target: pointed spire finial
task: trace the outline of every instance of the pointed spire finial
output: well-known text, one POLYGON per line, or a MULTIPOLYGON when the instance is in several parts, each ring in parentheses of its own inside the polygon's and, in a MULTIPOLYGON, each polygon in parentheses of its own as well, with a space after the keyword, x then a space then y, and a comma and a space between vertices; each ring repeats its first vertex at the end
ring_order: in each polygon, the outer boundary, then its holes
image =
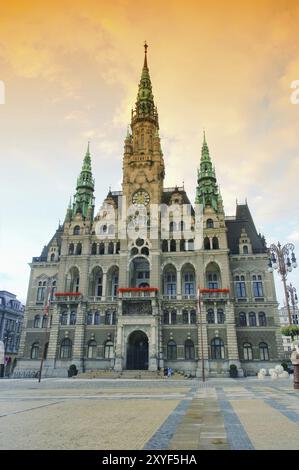
POLYGON ((205 131, 205 127, 203 130, 203 143, 206 144, 206 138, 205 131))
POLYGON ((144 43, 145 56, 144 59, 144 67, 148 68, 147 67, 147 51, 148 45, 146 41, 144 43))

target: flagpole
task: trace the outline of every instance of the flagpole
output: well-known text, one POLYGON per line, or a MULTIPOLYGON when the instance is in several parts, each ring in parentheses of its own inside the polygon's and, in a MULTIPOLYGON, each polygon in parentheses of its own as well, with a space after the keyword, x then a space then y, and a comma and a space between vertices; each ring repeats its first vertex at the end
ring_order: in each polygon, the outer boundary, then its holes
POLYGON ((200 294, 200 288, 198 285, 198 312, 199 316, 200 332, 201 353, 202 374, 202 381, 205 382, 205 375, 204 356, 203 339, 202 320, 201 299, 200 294))
POLYGON ((45 334, 45 341, 43 349, 42 354, 39 372, 38 377, 38 382, 40 383, 41 381, 43 365, 45 359, 46 353, 46 349, 48 332, 49 314, 50 299, 51 295, 51 291, 50 289, 48 296, 47 302, 44 313, 47 317, 46 327, 45 334))

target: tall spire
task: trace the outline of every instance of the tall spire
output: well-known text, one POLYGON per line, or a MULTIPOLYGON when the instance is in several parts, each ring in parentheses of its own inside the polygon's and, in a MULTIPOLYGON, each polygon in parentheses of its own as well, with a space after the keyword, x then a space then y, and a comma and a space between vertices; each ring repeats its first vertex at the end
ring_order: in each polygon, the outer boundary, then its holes
POLYGON ((202 204, 204 209, 208 206, 212 207, 216 212, 222 207, 222 200, 218 189, 216 177, 214 168, 210 157, 209 150, 206 139, 205 131, 204 130, 203 139, 203 143, 201 153, 200 169, 198 171, 198 175, 197 179, 198 185, 196 191, 196 203, 202 204))
POLYGON ((81 213, 84 218, 86 217, 88 207, 93 204, 94 180, 92 175, 91 160, 89 142, 88 143, 87 150, 83 162, 82 169, 78 178, 77 181, 76 193, 74 197, 73 210, 73 214, 81 213))
POLYGON ((145 41, 144 47, 145 51, 144 58, 144 62, 138 89, 137 99, 134 110, 132 114, 132 119, 131 124, 132 128, 136 122, 141 121, 148 120, 155 123, 158 127, 158 115, 157 110, 154 103, 154 97, 152 92, 152 88, 148 65, 147 60, 147 52, 148 46, 145 41))

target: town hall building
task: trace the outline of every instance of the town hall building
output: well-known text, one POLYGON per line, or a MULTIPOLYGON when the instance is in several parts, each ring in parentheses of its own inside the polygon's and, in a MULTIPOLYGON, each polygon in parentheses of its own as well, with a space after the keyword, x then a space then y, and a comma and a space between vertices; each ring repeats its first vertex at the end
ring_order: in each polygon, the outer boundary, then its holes
POLYGON ((204 366, 206 376, 227 376, 231 365, 235 365, 240 374, 253 375, 262 367, 269 368, 278 363, 283 354, 277 303, 273 275, 268 269, 269 258, 265 239, 257 231, 247 204, 237 204, 234 217, 225 214, 214 168, 205 135, 197 175, 195 201, 191 202, 184 188, 179 186, 168 188, 164 186, 165 168, 159 133, 158 111, 155 105, 147 60, 147 44, 136 103, 131 116, 131 122, 124 143, 122 191, 110 191, 99 211, 95 211, 95 182, 92 172, 90 150, 88 146, 74 196, 67 210, 65 218, 39 256, 32 259, 28 294, 16 376, 21 376, 39 370, 41 358, 45 351, 43 374, 49 377, 66 376, 71 363, 80 371, 111 370, 140 370, 159 371, 166 367, 200 377, 204 366))

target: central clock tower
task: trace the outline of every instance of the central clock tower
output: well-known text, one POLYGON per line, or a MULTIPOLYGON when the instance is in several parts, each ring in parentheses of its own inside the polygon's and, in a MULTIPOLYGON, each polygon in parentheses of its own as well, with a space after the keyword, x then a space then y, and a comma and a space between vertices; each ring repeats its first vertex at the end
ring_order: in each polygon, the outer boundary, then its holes
POLYGON ((145 52, 144 63, 140 80, 136 104, 131 116, 131 133, 128 127, 124 148, 123 171, 123 194, 126 198, 127 207, 133 204, 144 204, 147 208, 151 203, 160 204, 162 199, 164 174, 165 172, 163 156, 160 143, 158 117, 157 109, 154 103, 154 98, 152 92, 152 88, 147 61, 147 43, 144 44, 145 52))

